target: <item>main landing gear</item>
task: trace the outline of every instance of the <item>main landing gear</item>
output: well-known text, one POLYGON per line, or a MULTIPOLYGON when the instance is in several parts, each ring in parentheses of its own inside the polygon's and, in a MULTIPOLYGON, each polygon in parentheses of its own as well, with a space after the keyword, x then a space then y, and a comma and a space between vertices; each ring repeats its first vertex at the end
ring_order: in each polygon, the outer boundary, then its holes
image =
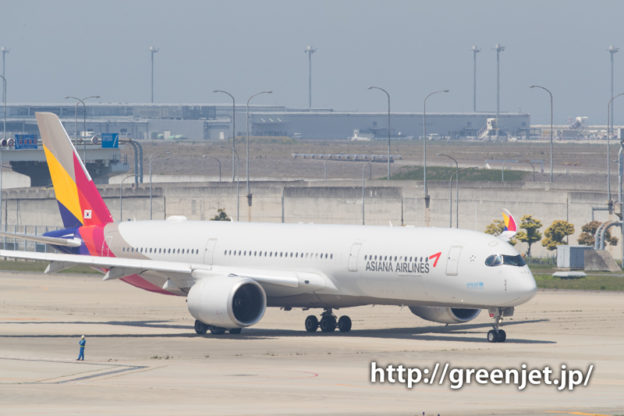
POLYGON ((506 333, 503 329, 499 329, 499 327, 502 323, 504 316, 512 316, 514 311, 513 307, 509 308, 495 308, 489 309, 489 314, 494 320, 493 329, 487 332, 487 338, 488 342, 506 342, 506 333))
POLYGON ((227 329, 225 328, 208 325, 196 319, 194 326, 195 331, 198 335, 202 335, 206 334, 208 330, 214 335, 222 335, 227 331, 231 334, 240 334, 243 328, 233 328, 227 329))
POLYGON ((316 332, 319 326, 322 332, 333 332, 337 327, 340 332, 350 332, 352 325, 351 319, 348 316, 344 315, 337 320, 335 315, 333 315, 331 308, 325 308, 323 314, 322 312, 320 323, 316 316, 310 314, 305 320, 305 328, 307 332, 316 332))

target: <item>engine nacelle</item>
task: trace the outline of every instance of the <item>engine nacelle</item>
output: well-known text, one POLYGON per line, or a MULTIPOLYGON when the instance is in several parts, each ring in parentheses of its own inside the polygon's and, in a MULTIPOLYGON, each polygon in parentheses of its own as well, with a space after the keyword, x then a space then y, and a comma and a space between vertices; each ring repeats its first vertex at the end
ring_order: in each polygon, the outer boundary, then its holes
POLYGON ((255 324, 263 317, 266 307, 266 295, 264 290, 258 283, 251 279, 236 277, 207 277, 200 280, 191 287, 187 297, 188 310, 193 317, 206 324, 226 328, 236 328, 245 327, 255 324))
POLYGON ((453 308, 449 307, 429 306, 410 306, 409 308, 412 313, 426 320, 436 322, 449 324, 456 323, 464 323, 472 320, 476 318, 480 312, 480 309, 453 308))

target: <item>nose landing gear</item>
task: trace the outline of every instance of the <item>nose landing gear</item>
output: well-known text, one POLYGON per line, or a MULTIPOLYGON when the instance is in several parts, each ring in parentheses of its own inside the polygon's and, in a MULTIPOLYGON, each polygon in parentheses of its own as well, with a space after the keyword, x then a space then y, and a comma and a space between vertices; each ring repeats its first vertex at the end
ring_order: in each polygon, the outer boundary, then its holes
POLYGON ((350 318, 346 315, 342 316, 337 320, 335 315, 333 315, 331 308, 325 308, 323 314, 322 312, 320 322, 315 315, 309 315, 305 321, 305 328, 307 332, 316 332, 319 326, 322 332, 334 332, 337 327, 342 332, 349 332, 351 329, 352 323, 350 318))
POLYGON ((506 333, 503 329, 499 329, 499 327, 502 323, 504 316, 512 316, 514 312, 514 307, 509 307, 505 308, 493 308, 489 309, 489 314, 494 320, 493 329, 487 332, 487 338, 488 342, 506 342, 506 333))

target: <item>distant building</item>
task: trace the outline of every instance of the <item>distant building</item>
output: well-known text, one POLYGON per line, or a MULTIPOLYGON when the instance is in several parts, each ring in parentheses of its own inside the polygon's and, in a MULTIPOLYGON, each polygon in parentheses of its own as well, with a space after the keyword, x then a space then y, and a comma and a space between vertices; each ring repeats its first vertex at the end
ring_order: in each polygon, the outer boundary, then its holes
MULTIPOLYGON (((231 105, 189 104, 109 104, 89 103, 86 107, 86 121, 82 106, 69 103, 56 104, 12 104, 7 106, 7 133, 38 134, 34 113, 40 111, 54 112, 61 118, 68 133, 73 137, 87 137, 109 132, 119 132, 122 136, 137 139, 172 139, 217 140, 231 137, 231 105)), ((285 136, 306 139, 347 139, 353 137, 355 131, 373 139, 385 139, 387 135, 387 113, 340 112, 329 109, 310 110, 292 109, 280 106, 251 106, 250 111, 250 127, 252 136, 285 136)), ((495 117, 495 113, 427 113, 427 135, 431 138, 478 138, 486 129, 488 119, 495 117)), ((421 138, 422 134, 422 113, 392 113, 391 134, 393 139, 421 138)), ((504 113, 499 116, 500 136, 524 137, 529 134, 530 116, 524 113, 504 113)), ((246 136, 246 107, 241 105, 236 107, 237 136, 246 136)))

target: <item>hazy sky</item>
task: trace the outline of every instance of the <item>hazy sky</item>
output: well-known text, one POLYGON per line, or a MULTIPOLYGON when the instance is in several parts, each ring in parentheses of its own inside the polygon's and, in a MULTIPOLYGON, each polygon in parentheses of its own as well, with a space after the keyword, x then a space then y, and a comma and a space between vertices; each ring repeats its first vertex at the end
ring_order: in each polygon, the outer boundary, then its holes
MULTIPOLYGON (((428 111, 472 112, 472 44, 483 49, 478 58, 478 110, 495 110, 496 42, 506 46, 501 59, 501 110, 530 112, 533 122, 544 123, 550 119, 546 92, 527 88, 532 83, 544 85, 554 93, 556 122, 563 123, 578 115, 589 116, 589 123, 605 123, 609 96, 609 44, 624 47, 624 1, 338 1, 165 1, 161 0, 51 1, 0 0, 0 46, 9 47, 6 72, 9 102, 61 102, 66 95, 102 95, 102 102, 147 102, 149 98, 149 45, 158 47, 155 70, 155 101, 160 102, 225 103, 226 99, 211 92, 217 88, 230 90, 242 104, 254 92, 272 88, 274 94, 256 99, 254 103, 307 107, 307 57, 303 50, 309 43, 319 50, 313 55, 313 106, 339 110, 386 111, 385 97, 378 91, 367 91, 369 85, 383 86, 391 92, 393 112, 422 112, 422 98, 433 89, 448 88, 452 93, 428 100, 428 111)), ((616 55, 616 93, 624 91, 624 50, 616 55)), ((624 97, 616 109, 615 123, 624 123, 624 97)))

